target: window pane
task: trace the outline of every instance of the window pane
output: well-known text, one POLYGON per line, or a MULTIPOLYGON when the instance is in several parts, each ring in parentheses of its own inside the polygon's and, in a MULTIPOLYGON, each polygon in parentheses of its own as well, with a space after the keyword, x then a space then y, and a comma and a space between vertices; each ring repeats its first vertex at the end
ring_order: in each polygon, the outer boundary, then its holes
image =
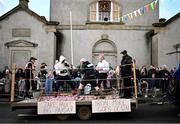
POLYGON ((99 21, 110 21, 110 12, 99 12, 99 21))
POLYGON ((99 2, 94 2, 94 3, 90 5, 90 21, 99 21, 103 22, 110 21, 116 21, 114 22, 120 21, 120 8, 119 4, 112 2, 111 4, 111 1, 97 1, 99 2), (112 3, 112 7, 111 5, 112 3))
POLYGON ((117 21, 115 22, 120 21, 120 16, 119 18, 120 12, 120 8, 118 4, 114 3, 113 4, 113 21, 117 21))
POLYGON ((96 3, 94 3, 90 5, 90 21, 96 21, 96 3))

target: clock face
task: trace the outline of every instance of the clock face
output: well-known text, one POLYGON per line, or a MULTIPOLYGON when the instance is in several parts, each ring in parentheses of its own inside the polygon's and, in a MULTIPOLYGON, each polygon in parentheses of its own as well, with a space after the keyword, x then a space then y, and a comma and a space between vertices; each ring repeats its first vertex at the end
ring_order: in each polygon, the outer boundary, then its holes
POLYGON ((99 11, 102 12, 110 12, 111 8, 111 2, 109 1, 99 1, 99 11))

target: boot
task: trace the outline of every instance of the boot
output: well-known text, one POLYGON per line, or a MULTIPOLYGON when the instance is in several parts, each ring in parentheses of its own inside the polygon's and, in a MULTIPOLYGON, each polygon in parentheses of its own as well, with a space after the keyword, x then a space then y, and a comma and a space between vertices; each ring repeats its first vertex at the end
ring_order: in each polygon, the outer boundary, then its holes
POLYGON ((57 97, 58 96, 58 92, 54 92, 54 97, 57 97))
POLYGON ((98 95, 100 95, 100 99, 104 99, 105 97, 105 96, 100 88, 97 92, 98 92, 98 95))

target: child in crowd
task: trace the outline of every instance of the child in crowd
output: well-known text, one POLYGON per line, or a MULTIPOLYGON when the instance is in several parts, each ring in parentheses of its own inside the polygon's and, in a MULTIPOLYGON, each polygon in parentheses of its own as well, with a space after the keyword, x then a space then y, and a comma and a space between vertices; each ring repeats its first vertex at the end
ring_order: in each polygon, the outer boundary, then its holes
POLYGON ((54 78, 53 71, 48 71, 48 74, 46 76, 45 87, 45 91, 46 95, 49 95, 47 96, 51 95, 53 90, 52 91, 53 80, 54 78))

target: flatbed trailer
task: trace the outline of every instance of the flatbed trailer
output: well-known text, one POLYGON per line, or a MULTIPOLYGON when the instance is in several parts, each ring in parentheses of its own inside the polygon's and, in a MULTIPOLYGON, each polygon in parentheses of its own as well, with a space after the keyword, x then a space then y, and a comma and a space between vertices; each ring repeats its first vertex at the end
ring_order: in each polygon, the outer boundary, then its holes
POLYGON ((109 94, 105 94, 105 98, 101 100, 100 96, 90 95, 83 95, 79 97, 68 95, 68 96, 72 98, 67 100, 61 99, 62 98, 67 95, 63 95, 56 97, 56 98, 52 96, 42 96, 37 98, 24 100, 18 102, 14 102, 14 90, 15 70, 15 65, 13 65, 12 74, 11 94, 11 107, 12 111, 19 109, 36 109, 37 111, 37 115, 45 114, 47 115, 52 114, 56 115, 59 119, 64 120, 68 118, 71 114, 77 114, 80 119, 84 120, 88 120, 94 112, 95 113, 105 113, 124 112, 131 112, 132 107, 133 108, 137 108, 138 107, 137 88, 135 67, 135 63, 133 61, 133 77, 134 87, 133 85, 134 90, 133 97, 128 99, 122 98, 120 98, 119 93, 116 92, 117 90, 114 92, 109 94), (59 107, 61 107, 61 103, 65 102, 64 106, 66 106, 66 101, 68 105, 68 101, 72 101, 73 103, 71 107, 73 108, 73 112, 69 114, 64 111, 59 113, 59 109, 61 111, 59 107), (52 108, 53 112, 46 112, 50 110, 51 110, 49 106, 49 108, 45 106, 44 105, 45 112, 39 112, 39 107, 41 107, 40 103, 45 103, 50 100, 50 104, 49 105, 53 104, 54 106, 58 108, 58 112, 52 108), (53 101, 51 101, 51 100, 55 99, 57 98, 57 100, 53 101), (102 109, 98 109, 98 108, 98 107, 102 109))
MULTIPOLYGON (((100 99, 99 96, 89 95, 82 95, 81 98, 76 99, 76 97, 72 96, 58 96, 59 98, 64 97, 68 97, 72 98, 72 100, 75 100, 76 112, 76 113, 81 120, 88 120, 91 116, 93 114, 92 111, 92 101, 95 100, 126 100, 128 99, 120 98, 113 98, 112 95, 108 95, 104 96, 107 98, 103 99, 100 99)), ((38 102, 41 102, 47 100, 45 99, 57 99, 51 96, 45 96, 40 99, 36 98, 32 99, 28 99, 17 102, 15 102, 11 103, 11 110, 14 111, 18 109, 34 109, 38 111, 38 102)), ((128 100, 130 100, 130 108, 137 108, 138 102, 136 98, 135 97, 128 100)), ((58 119, 63 120, 67 119, 71 114, 53 114, 56 115, 58 119)), ((59 100, 58 99, 54 101, 56 102, 59 100)), ((67 100, 70 101, 72 101, 71 100, 67 100)), ((110 113, 112 112, 107 112, 110 113)), ((130 110, 129 112, 131 112, 130 110)), ((105 113, 107 113, 106 111, 105 113)), ((38 113, 37 114, 38 116, 38 113)))

